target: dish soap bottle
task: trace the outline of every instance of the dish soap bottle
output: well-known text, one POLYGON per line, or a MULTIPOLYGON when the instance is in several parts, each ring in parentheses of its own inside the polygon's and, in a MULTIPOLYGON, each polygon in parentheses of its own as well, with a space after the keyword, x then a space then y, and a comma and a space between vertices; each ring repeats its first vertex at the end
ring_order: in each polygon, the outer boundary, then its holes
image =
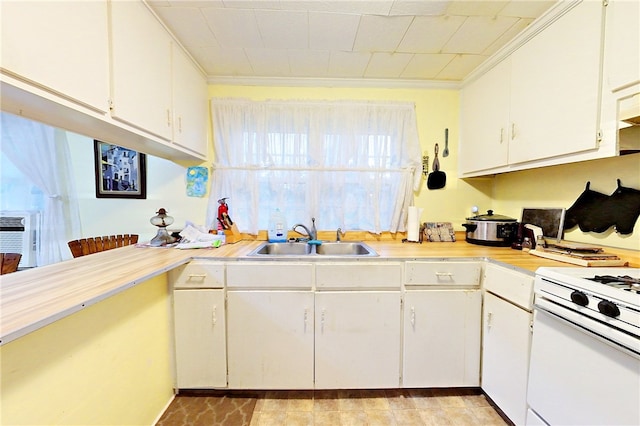
POLYGON ((283 213, 277 208, 272 214, 269 221, 268 236, 268 241, 273 243, 274 242, 287 242, 287 230, 286 219, 283 213))

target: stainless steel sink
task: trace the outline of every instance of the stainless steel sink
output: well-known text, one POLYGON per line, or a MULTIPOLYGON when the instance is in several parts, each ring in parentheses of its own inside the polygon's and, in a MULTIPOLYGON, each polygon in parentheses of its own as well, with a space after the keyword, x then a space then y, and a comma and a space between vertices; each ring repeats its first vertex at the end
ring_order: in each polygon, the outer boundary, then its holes
POLYGON ((315 248, 318 255, 333 256, 377 256, 377 253, 372 248, 361 242, 324 242, 315 248))
POLYGON ((266 257, 294 256, 323 256, 327 257, 332 256, 342 257, 349 256, 355 256, 359 257, 368 256, 379 256, 372 248, 361 242, 324 242, 320 245, 311 245, 305 242, 293 242, 271 243, 266 242, 250 253, 249 256, 266 257))
POLYGON ((308 255, 312 253, 312 246, 306 243, 300 242, 283 242, 281 243, 264 243, 251 253, 250 255, 266 255, 275 256, 308 255))

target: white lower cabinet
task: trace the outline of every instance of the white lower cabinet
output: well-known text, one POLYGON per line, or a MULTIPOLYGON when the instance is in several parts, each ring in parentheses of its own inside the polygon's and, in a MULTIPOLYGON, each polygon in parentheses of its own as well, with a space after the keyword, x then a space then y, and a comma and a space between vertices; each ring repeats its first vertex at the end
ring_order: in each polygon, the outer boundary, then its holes
POLYGON ((484 331, 482 388, 501 409, 516 425, 524 425, 527 406, 526 399, 527 379, 531 341, 530 325, 532 320, 531 313, 491 294, 486 293, 484 303, 483 333, 484 331))
POLYGON ((418 387, 448 387, 479 386, 480 360, 480 338, 481 290, 455 290, 408 290, 405 294, 404 310, 403 387, 407 388, 418 387))
POLYGON ((392 388, 399 388, 400 356, 400 318, 400 291, 328 291, 316 293, 315 300, 316 325, 315 330, 315 389, 392 388))
POLYGON ((313 312, 314 302, 314 294, 310 291, 247 290, 249 291, 229 291, 227 303, 228 327, 229 387, 235 389, 313 389, 314 332, 313 328, 314 318, 313 312))
POLYGON ((176 383, 178 388, 210 388, 227 387, 226 376, 227 372, 226 357, 224 293, 224 289, 176 289, 173 294, 174 298, 174 321, 176 365, 176 383))
POLYGON ((482 381, 482 389, 516 425, 525 424, 527 405, 526 398, 531 342, 533 277, 522 273, 494 265, 488 264, 485 271, 485 288, 483 318, 482 381))

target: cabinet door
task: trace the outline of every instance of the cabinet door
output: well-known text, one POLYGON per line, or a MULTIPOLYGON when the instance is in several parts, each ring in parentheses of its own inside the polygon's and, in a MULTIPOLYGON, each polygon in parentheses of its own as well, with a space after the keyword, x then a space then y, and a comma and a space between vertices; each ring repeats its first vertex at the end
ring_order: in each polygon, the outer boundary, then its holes
POLYGON ((173 139, 174 143, 199 155, 207 156, 207 124, 208 120, 207 89, 206 80, 184 52, 178 46, 173 45, 173 111, 174 115, 173 122, 173 139))
POLYGON ((609 0, 606 13, 607 17, 606 30, 606 46, 605 57, 607 70, 608 87, 611 92, 640 82, 640 2, 623 0, 609 0))
POLYGON ((177 388, 203 388, 226 387, 226 356, 224 294, 224 290, 174 290, 174 315, 177 388))
POLYGON ((400 292, 360 291, 356 292, 322 292, 316 294, 315 307, 316 322, 315 329, 315 383, 317 389, 384 388, 395 388, 399 386, 400 363, 400 320, 400 292))
POLYGON ((85 2, 3 1, 1 6, 2 32, 1 42, 2 62, 1 67, 15 76, 30 83, 104 113, 108 110, 109 82, 107 11, 107 2, 103 0, 85 2))
POLYGON ((596 149, 599 124, 602 25, 603 7, 602 2, 583 1, 545 29, 511 55, 511 137, 509 149, 509 163, 518 163, 596 149))
POLYGON ((464 174, 508 165, 509 128, 510 60, 507 58, 485 74, 462 90, 461 101, 461 139, 459 155, 460 171, 464 174))
POLYGON ((235 389, 313 389, 313 293, 309 291, 229 291, 227 303, 228 325, 229 387, 235 389))
POLYGON ((426 291, 407 291, 405 295, 404 318, 404 344, 403 387, 445 387, 478 386, 480 372, 480 338, 481 298, 480 290, 428 290, 426 291))
POLYGON ((112 1, 111 6, 111 24, 112 116, 116 119, 146 131, 168 141, 172 139, 171 106, 171 37, 141 1, 112 1))
POLYGON ((532 319, 532 314, 489 293, 486 292, 484 302, 483 329, 482 378, 482 388, 509 418, 516 424, 525 424, 527 404, 526 400, 527 380, 531 342, 531 335, 530 326, 532 319))

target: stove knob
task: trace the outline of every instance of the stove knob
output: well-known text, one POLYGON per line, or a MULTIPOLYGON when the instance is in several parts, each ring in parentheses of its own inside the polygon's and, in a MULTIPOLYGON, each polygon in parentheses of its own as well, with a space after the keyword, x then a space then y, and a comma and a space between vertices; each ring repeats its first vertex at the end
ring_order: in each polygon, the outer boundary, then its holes
POLYGON ((587 295, 580 291, 576 290, 571 293, 571 298, 572 302, 580 306, 587 306, 589 301, 587 295))
POLYGON ((603 300, 598 303, 598 308, 599 312, 606 316, 614 318, 620 315, 620 311, 617 305, 609 301, 603 300))

